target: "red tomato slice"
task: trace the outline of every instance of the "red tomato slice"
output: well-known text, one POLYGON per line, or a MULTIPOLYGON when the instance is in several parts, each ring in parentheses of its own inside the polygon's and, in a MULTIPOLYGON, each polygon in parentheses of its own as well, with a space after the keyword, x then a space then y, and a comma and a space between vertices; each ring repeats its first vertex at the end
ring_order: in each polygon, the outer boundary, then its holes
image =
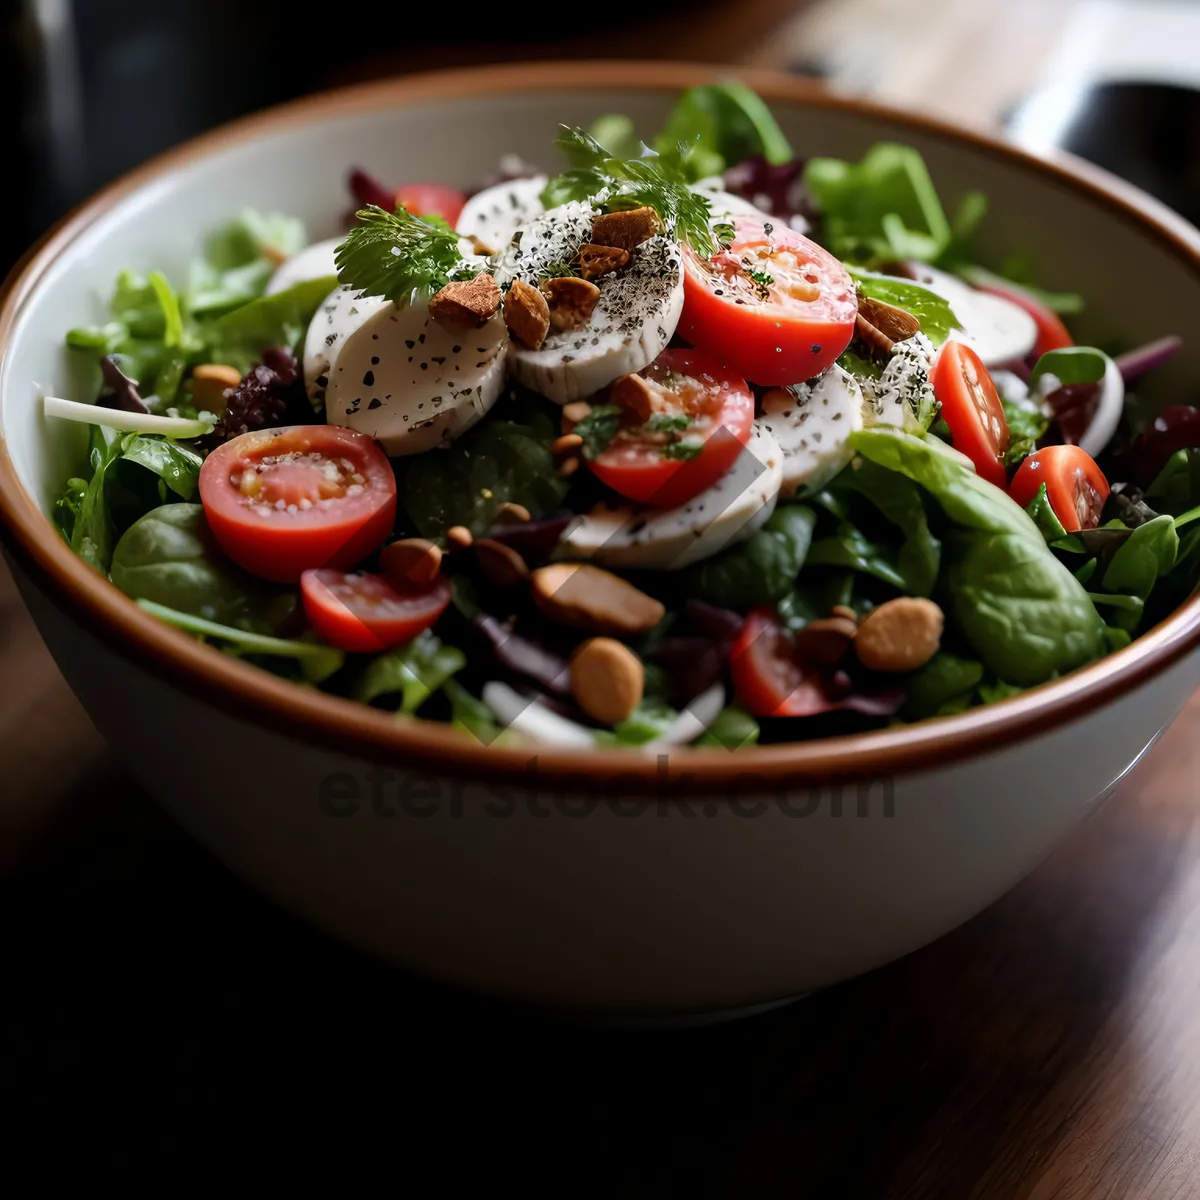
POLYGON ((664 508, 680 506, 713 484, 730 469, 743 446, 749 441, 754 418, 754 395, 744 380, 726 370, 708 356, 694 350, 667 350, 639 374, 650 383, 655 396, 655 411, 648 422, 629 412, 613 442, 588 465, 605 484, 632 500, 664 508), (700 444, 700 452, 687 459, 669 457, 672 444, 700 444), (684 419, 689 423, 682 429, 674 428, 684 419))
POLYGON ((858 307, 854 284, 841 262, 815 243, 785 225, 744 216, 734 221, 736 235, 730 247, 706 261, 685 248, 685 303, 678 330, 683 337, 753 383, 765 385, 797 383, 812 378, 830 365, 847 347, 853 336, 858 307))
POLYGON ((397 190, 394 197, 395 205, 403 207, 416 216, 441 216, 454 228, 466 200, 463 193, 455 189, 435 183, 406 184, 397 190))
POLYGON ((973 350, 958 342, 948 342, 940 351, 931 376, 935 396, 942 406, 941 413, 951 430, 954 447, 967 455, 973 462, 979 475, 1002 489, 1005 485, 1006 475, 1003 456, 1009 445, 1009 433, 1001 402, 990 376, 981 360, 973 350))
POLYGON ((336 569, 305 570, 300 581, 305 612, 312 629, 326 642, 348 652, 377 653, 408 641, 436 622, 451 600, 451 587, 445 577, 439 574, 428 587, 406 586, 402 589, 375 574, 346 574, 336 569))
POLYGON ((755 716, 802 717, 828 711, 831 706, 819 678, 808 675, 796 657, 793 639, 772 608, 757 608, 749 613, 731 650, 730 667, 734 687, 739 700, 755 716))
POLYGON ((1076 445, 1054 445, 1039 450, 1025 459, 1011 481, 1008 494, 1023 507, 1027 507, 1033 500, 1042 484, 1046 484, 1048 500, 1055 515, 1068 533, 1097 527, 1110 487, 1103 473, 1090 455, 1076 445))
POLYGON ((199 491, 209 525, 219 545, 232 560, 256 575, 278 582, 295 582, 306 569, 329 566, 343 568, 352 566, 381 544, 394 525, 397 487, 391 465, 376 442, 364 434, 337 426, 314 425, 285 427, 248 433, 232 439, 209 455, 200 472, 199 491))
POLYGON ((1032 354, 1035 359, 1051 350, 1069 347, 1075 344, 1071 335, 1058 315, 1035 296, 1014 284, 993 282, 976 285, 978 290, 992 294, 1014 303, 1032 316, 1037 326, 1037 338, 1032 354))

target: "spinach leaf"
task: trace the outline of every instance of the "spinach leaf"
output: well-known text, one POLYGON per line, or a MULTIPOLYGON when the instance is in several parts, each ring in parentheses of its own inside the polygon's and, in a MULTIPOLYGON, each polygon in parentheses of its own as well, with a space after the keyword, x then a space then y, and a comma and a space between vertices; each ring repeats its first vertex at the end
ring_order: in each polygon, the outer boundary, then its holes
POLYGON ((1048 548, 1035 522, 999 489, 979 478, 972 470, 928 446, 922 438, 880 428, 853 433, 850 444, 865 458, 908 477, 928 491, 953 527, 944 538, 945 560, 940 581, 949 599, 951 620, 977 655, 997 677, 1019 685, 1037 684, 1096 658, 1103 652, 1102 624, 1084 589, 1048 548))
POLYGON ((804 185, 821 210, 822 243, 839 258, 862 262, 871 258, 900 259, 913 258, 929 262, 937 260, 951 243, 952 231, 924 161, 914 148, 896 143, 878 143, 856 164, 830 158, 811 158, 805 166, 804 185))
POLYGON ((988 705, 1008 699, 1020 694, 1026 689, 1001 681, 994 681, 980 684, 977 693, 980 704, 988 705))
POLYGON ((99 571, 107 574, 115 540, 115 530, 106 492, 111 470, 121 453, 122 435, 100 426, 92 426, 89 463, 92 473, 82 498, 79 502, 72 529, 71 546, 74 552, 99 571))
POLYGON ((588 134, 607 151, 612 158, 636 158, 641 151, 641 141, 636 135, 632 119, 622 114, 606 114, 597 118, 588 129, 588 134))
POLYGON ((121 444, 122 459, 133 462, 159 476, 174 493, 184 500, 190 500, 195 493, 203 460, 199 455, 181 444, 157 436, 133 433, 125 436, 121 444))
POLYGON ((951 331, 960 325, 950 305, 943 297, 905 279, 886 277, 851 269, 850 273, 860 294, 904 310, 920 321, 921 331, 937 346, 943 344, 951 331))
POLYGON ((1130 604, 1120 605, 1116 596, 1093 597, 1096 603, 1117 604, 1119 609, 1112 623, 1131 632, 1136 629, 1146 603, 1160 578, 1168 574, 1175 565, 1179 550, 1179 540, 1174 518, 1165 514, 1134 529, 1116 551, 1103 574, 1102 585, 1106 593, 1118 593, 1123 598, 1133 598, 1139 602, 1136 606, 1130 604))
POLYGON ((523 505, 535 520, 552 514, 560 507, 570 484, 557 473, 557 461, 549 448, 556 435, 554 423, 541 415, 524 424, 492 416, 455 441, 450 447, 411 458, 404 465, 398 479, 401 503, 423 537, 438 538, 454 525, 463 525, 479 537, 491 527, 502 504, 506 502, 523 505))
POLYGON ((694 743, 697 747, 733 750, 758 743, 760 735, 760 728, 755 718, 739 706, 731 705, 724 708, 709 728, 694 743))
POLYGON ((792 589, 809 552, 816 516, 812 509, 802 505, 779 505, 763 526, 749 538, 683 570, 680 579, 683 593, 721 607, 742 611, 782 600, 792 589))
POLYGON ((905 590, 905 579, 896 566, 896 552, 893 546, 871 540, 854 524, 844 523, 838 526, 836 534, 813 541, 807 559, 808 565, 841 567, 871 575, 900 590, 905 590))
POLYGON ((298 606, 295 594, 266 584, 248 574, 224 557, 207 526, 202 505, 171 502, 153 510, 132 525, 120 539, 113 554, 110 577, 119 589, 135 600, 145 600, 182 613, 253 633, 274 633, 298 606))
POLYGON ((52 518, 63 537, 70 545, 75 526, 81 514, 88 487, 88 481, 77 477, 71 477, 66 483, 55 500, 52 511, 52 518))
POLYGON ((295 639, 282 639, 234 628, 143 599, 138 601, 140 607, 172 626, 218 643, 227 652, 239 657, 293 660, 305 681, 318 685, 341 669, 345 656, 341 650, 318 642, 295 639))
POLYGON ((399 696, 397 712, 405 714, 415 713, 428 698, 467 664, 466 656, 461 650, 445 644, 430 630, 425 630, 409 643, 373 658, 361 672, 353 687, 352 696, 361 703, 371 703, 382 697, 399 696))
POLYGON ((1033 408, 1013 403, 1002 396, 1001 402, 1010 437, 1010 441, 1004 460, 1007 466, 1019 465, 1035 449, 1037 441, 1046 433, 1050 423, 1049 416, 1033 408))
POLYGON ((1042 484, 1034 498, 1026 507, 1026 512, 1034 522, 1048 545, 1053 545, 1067 537, 1066 531, 1053 510, 1048 498, 1046 485, 1042 484))
POLYGON ((490 708, 451 678, 442 687, 451 705, 451 722, 454 728, 473 736, 484 745, 491 745, 505 732, 498 725, 490 708))
POLYGON ((264 215, 248 210, 238 218, 209 237, 202 257, 192 264, 187 292, 187 307, 194 315, 211 314, 244 305, 262 295, 278 261, 298 253, 304 247, 306 239, 303 224, 297 220, 276 214, 264 215))
POLYGON ((940 714, 945 706, 964 696, 970 698, 984 675, 984 667, 981 661, 961 657, 947 651, 940 651, 909 680, 903 714, 909 720, 918 720, 940 714))
POLYGON ((612 730, 593 730, 597 745, 626 746, 637 746, 646 744, 663 735, 678 716, 676 711, 661 701, 644 698, 628 718, 614 726, 612 730))
POLYGON ((591 412, 573 428, 573 432, 584 440, 581 448, 584 459, 593 460, 608 447, 617 433, 623 413, 621 408, 615 405, 600 405, 593 408, 591 412))
POLYGON ((1103 352, 1091 347, 1071 346, 1046 352, 1039 359, 1032 371, 1029 382, 1032 391, 1039 380, 1046 374, 1052 374, 1064 385, 1098 382, 1105 376, 1109 359, 1103 352))
POLYGON ((273 346, 295 347, 303 337, 311 318, 321 303, 338 284, 335 276, 300 282, 279 292, 253 300, 216 319, 211 325, 210 338, 214 358, 245 370, 260 357, 263 351, 273 346))
POLYGON ((720 173, 727 167, 759 154, 773 165, 785 164, 793 160, 793 150, 763 100, 741 82, 731 80, 715 85, 696 86, 686 90, 668 117, 662 131, 654 140, 654 149, 661 154, 671 154, 681 145, 690 149, 683 163, 692 181, 720 173))
POLYGON ((1145 492, 1145 500, 1158 512, 1179 515, 1200 504, 1200 451, 1183 449, 1176 452, 1167 462, 1145 492))

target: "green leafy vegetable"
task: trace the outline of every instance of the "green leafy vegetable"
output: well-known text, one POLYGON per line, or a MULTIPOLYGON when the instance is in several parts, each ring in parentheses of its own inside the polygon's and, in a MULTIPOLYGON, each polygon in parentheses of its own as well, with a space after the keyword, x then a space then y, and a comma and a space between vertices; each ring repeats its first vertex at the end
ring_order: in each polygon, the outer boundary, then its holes
POLYGON ((254 300, 223 315, 213 322, 210 333, 213 356, 215 360, 233 365, 244 372, 271 346, 296 348, 302 340, 308 325, 321 303, 337 284, 336 277, 323 277, 313 280, 305 280, 283 290, 254 300))
POLYGON ((979 701, 984 705, 994 704, 1021 694, 1026 689, 1001 681, 994 681, 981 684, 977 691, 979 701))
POLYGON ((178 298, 168 282, 160 272, 155 271, 149 275, 148 282, 153 290, 162 311, 164 320, 163 343, 167 348, 179 348, 183 340, 183 321, 178 298))
POLYGON ((340 284, 369 295, 380 296, 398 303, 407 303, 414 296, 427 297, 461 274, 462 260, 456 234, 432 222, 416 217, 400 206, 393 214, 371 204, 356 214, 359 223, 337 249, 335 258, 340 284))
POLYGON ((994 676, 1022 686, 1037 684, 1098 657, 1104 650, 1101 622, 1086 592, 1047 546, 1035 522, 1001 491, 955 460, 930 448, 923 439, 878 427, 851 434, 851 445, 866 459, 908 477, 928 491, 952 526, 943 539, 944 562, 939 583, 949 599, 950 617, 961 634, 994 676))
POLYGON ((903 279, 880 276, 851 269, 850 273, 860 294, 902 309, 918 319, 923 332, 936 347, 944 343, 949 334, 959 323, 948 301, 929 290, 903 279))
POLYGON ((571 201, 595 201, 610 210, 649 206, 655 210, 669 236, 687 243, 702 256, 716 253, 717 247, 710 228, 710 205, 707 198, 688 188, 684 165, 688 155, 682 148, 677 156, 650 153, 643 157, 620 158, 611 156, 606 149, 584 131, 563 126, 556 143, 572 165, 568 171, 549 180, 542 194, 543 204, 549 208, 571 201))
POLYGON ((1173 454, 1147 489, 1144 498, 1156 511, 1178 515, 1200 504, 1200 450, 1182 449, 1173 454))
POLYGON ((1039 359, 1032 371, 1029 382, 1031 390, 1044 375, 1052 374, 1063 384, 1093 383, 1103 379, 1110 359, 1101 351, 1091 347, 1072 346, 1046 352, 1039 359))
POLYGON ((743 747, 756 744, 760 736, 760 728, 755 718, 739 706, 731 705, 723 709, 705 732, 694 743, 697 747, 733 750, 743 747))
POLYGON ((161 605, 148 600, 138 600, 139 606, 164 622, 182 630, 219 643, 229 653, 250 658, 277 658, 294 660, 304 680, 313 684, 319 684, 342 668, 345 656, 342 651, 321 643, 296 639, 281 639, 234 628, 161 605))
POLYGON ((177 442, 150 435, 133 433, 125 436, 121 444, 121 455, 124 460, 135 463, 161 478, 170 490, 183 500, 190 500, 196 490, 203 459, 196 453, 177 442))
POLYGON ((597 118, 588 130, 589 136, 605 149, 609 155, 615 158, 630 158, 638 156, 641 151, 641 141, 636 135, 632 119, 622 114, 608 114, 597 118))
POLYGON ((1037 441, 1045 435, 1050 423, 1050 417, 1038 410, 1031 407, 1010 402, 1002 396, 1001 403, 1011 439, 1005 455, 1005 465, 1010 466, 1019 465, 1036 447, 1037 441))
POLYGON ((585 418, 574 426, 573 432, 584 440, 581 448, 584 459, 593 460, 609 446, 618 431, 623 411, 620 407, 613 405, 598 405, 585 418))
POLYGON ((905 590, 905 580, 895 564, 896 552, 890 544, 872 540, 857 526, 848 522, 840 524, 834 533, 814 541, 809 552, 807 562, 813 566, 837 566, 871 575, 900 590, 905 590))
POLYGON ((55 500, 52 512, 52 518, 66 541, 70 545, 75 526, 81 514, 88 487, 88 480, 72 476, 66 483, 55 500))
POLYGON ((1048 545, 1053 545, 1066 538, 1067 534, 1049 502, 1046 485, 1042 484, 1034 498, 1026 507, 1026 511, 1037 527, 1048 545))
POLYGON ((689 461, 697 457, 702 451, 704 447, 704 442, 674 441, 661 448, 661 457, 671 460, 682 461, 689 461))
POLYGON ((597 730, 594 734, 598 745, 629 746, 644 745, 662 736, 678 716, 676 711, 657 699, 644 698, 632 714, 625 720, 615 725, 611 731, 597 730))
POLYGON ((451 724, 459 731, 473 736, 484 745, 490 745, 503 735, 504 731, 497 725, 493 713, 484 703, 451 678, 443 686, 443 691, 449 700, 451 708, 451 724))
MULTIPOLYGON (((1117 593, 1138 600, 1138 606, 1125 605, 1111 622, 1132 632, 1137 626, 1145 606, 1159 579, 1167 575, 1175 566, 1179 551, 1179 539, 1175 519, 1168 515, 1162 515, 1138 527, 1122 542, 1104 571, 1102 585, 1106 593, 1117 593)), ((1113 596, 1103 598, 1094 595, 1096 602, 1118 603, 1113 596)))
POLYGON ((763 526, 749 538, 683 570, 679 575, 683 593, 722 607, 742 611, 783 600, 792 590, 797 576, 807 557, 817 516, 812 509, 802 505, 785 504, 779 506, 763 526))
POLYGON ((192 264, 186 296, 186 307, 194 316, 206 315, 228 310, 249 302, 262 294, 278 262, 299 252, 306 244, 303 222, 277 214, 261 214, 247 210, 238 218, 208 238, 203 256, 192 264))
POLYGON ((914 148, 893 143, 879 143, 857 164, 829 158, 810 158, 804 172, 805 187, 821 209, 822 241, 837 257, 862 262, 872 258, 937 260, 949 246, 953 234, 924 161, 914 148))
POLYGON ((439 538, 453 525, 464 525, 478 536, 491 527, 502 504, 506 502, 523 505, 535 519, 551 515, 561 506, 570 482, 558 475, 556 458, 549 447, 558 434, 554 422, 543 410, 520 421, 505 419, 494 412, 487 421, 476 426, 445 450, 408 459, 397 477, 401 503, 422 536, 439 538))
POLYGON ((132 599, 149 601, 179 612, 247 632, 273 634, 297 608, 296 593, 264 584, 230 562, 221 552, 207 525, 202 505, 174 502, 154 509, 135 522, 122 536, 113 554, 110 575, 113 583, 132 599))
POLYGON ((948 704, 957 710, 959 702, 965 697, 969 704, 975 689, 984 677, 984 667, 981 661, 962 657, 946 651, 940 651, 909 680, 903 713, 909 720, 917 720, 941 714, 948 704))
POLYGON ((1035 285, 1033 264, 1024 256, 1010 256, 1003 265, 999 274, 972 263, 956 263, 954 269, 960 276, 975 286, 1015 287, 1025 292, 1059 315, 1072 315, 1084 311, 1085 299, 1080 293, 1051 291, 1035 285))
POLYGON ((690 426, 692 420, 684 413, 658 413, 651 416, 649 420, 644 423, 643 429, 651 433, 659 433, 682 432, 690 426))
POLYGON ((115 538, 115 530, 106 495, 106 489, 112 467, 120 456, 122 438, 119 433, 97 426, 92 429, 92 440, 89 452, 89 463, 92 473, 82 498, 79 502, 72 529, 71 546, 75 553, 98 570, 107 574, 115 538))
POLYGON ((466 656, 461 650, 445 644, 430 630, 425 630, 409 643, 373 658, 362 671, 354 685, 352 696, 361 703, 371 703, 383 697, 399 697, 398 713, 414 714, 427 699, 467 664, 466 656))
POLYGON ((727 81, 721 84, 692 87, 683 93, 654 142, 655 149, 664 154, 681 144, 695 146, 687 161, 690 179, 695 180, 720 173, 727 167, 755 155, 762 155, 770 164, 779 165, 793 161, 793 150, 766 105, 758 95, 739 81, 727 81))

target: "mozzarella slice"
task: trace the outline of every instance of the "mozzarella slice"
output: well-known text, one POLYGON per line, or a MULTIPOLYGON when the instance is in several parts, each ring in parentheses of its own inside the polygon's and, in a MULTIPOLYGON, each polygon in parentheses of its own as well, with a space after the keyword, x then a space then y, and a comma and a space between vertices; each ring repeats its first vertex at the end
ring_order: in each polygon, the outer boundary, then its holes
POLYGON ((337 275, 335 253, 344 238, 336 237, 310 245, 281 264, 273 274, 266 288, 266 294, 271 295, 300 283, 337 275))
POLYGON ((782 450, 782 493, 791 496, 802 486, 821 487, 845 467, 854 455, 848 441, 850 434, 863 427, 864 399, 857 379, 835 364, 812 382, 799 384, 787 389, 775 389, 764 397, 764 412, 757 423, 775 438, 782 450))
MULTIPOLYGON (((561 405, 593 395, 620 376, 642 370, 668 345, 682 312, 684 290, 681 254, 677 243, 659 234, 634 248, 627 267, 594 280, 601 294, 587 326, 549 335, 539 349, 533 350, 512 343, 509 368, 520 382, 561 405)), ((544 213, 518 230, 495 270, 497 281, 503 289, 518 277, 536 287, 558 264, 569 263, 591 236, 591 226, 597 211, 588 204, 573 202, 544 213)))
POLYGON ((922 433, 935 411, 935 400, 930 378, 930 369, 934 352, 932 344, 924 334, 918 333, 911 338, 895 344, 891 358, 878 379, 864 378, 861 382, 864 399, 863 416, 865 425, 887 425, 915 433, 922 433))
POLYGON ((493 405, 504 387, 507 331, 499 310, 481 329, 467 329, 443 324, 431 318, 427 300, 403 305, 387 303, 361 322, 346 338, 328 376, 325 402, 328 419, 377 438, 391 457, 420 453, 451 441, 476 423, 493 405))
POLYGON ((562 539, 570 556, 614 567, 677 570, 708 557, 756 532, 773 512, 782 484, 783 454, 776 439, 756 422, 749 441, 728 472, 716 483, 684 505, 672 509, 628 508, 595 510, 576 519, 562 539))
POLYGON ((305 339, 303 367, 307 394, 315 412, 320 412, 325 406, 325 397, 331 374, 348 337, 367 319, 389 305, 389 301, 380 297, 362 297, 350 288, 338 287, 323 302, 310 322, 305 339))
MULTIPOLYGON (((727 220, 732 217, 753 216, 770 221, 772 217, 745 198, 724 190, 723 185, 712 188, 705 186, 705 180, 692 186, 692 190, 702 194, 710 202, 710 217, 713 222, 727 220)), ((716 182, 720 185, 721 181, 717 178, 716 182)))
POLYGON ((535 177, 504 182, 485 189, 470 198, 465 204, 457 222, 456 231, 468 237, 476 237, 495 252, 508 246, 517 228, 544 212, 540 194, 548 181, 545 175, 535 177))

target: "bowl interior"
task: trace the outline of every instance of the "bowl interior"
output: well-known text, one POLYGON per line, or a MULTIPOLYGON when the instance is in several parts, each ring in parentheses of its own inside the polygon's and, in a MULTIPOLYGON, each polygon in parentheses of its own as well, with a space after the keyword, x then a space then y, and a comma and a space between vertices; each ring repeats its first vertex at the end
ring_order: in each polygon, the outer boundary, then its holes
MULTIPOLYGON (((656 129, 683 80, 678 70, 645 72, 647 83, 620 87, 588 82, 602 72, 595 66, 524 84, 511 73, 462 77, 462 87, 426 91, 410 82, 358 93, 323 107, 315 104, 186 146, 143 174, 66 245, 27 292, 4 349, 0 378, 0 427, 22 481, 44 510, 79 460, 84 445, 83 428, 41 418, 41 391, 90 400, 94 387, 63 347, 63 335, 72 325, 103 321, 105 300, 120 269, 159 269, 179 281, 204 236, 245 206, 302 216, 313 238, 335 234, 347 209, 346 170, 360 164, 386 180, 438 180, 464 186, 493 167, 501 153, 513 151, 538 164, 557 165, 553 141, 558 123, 586 124, 602 112, 625 111, 646 134, 656 129)), ((984 259, 999 266, 1010 253, 1028 256, 1046 286, 1083 292, 1089 307, 1077 324, 1083 338, 1122 345, 1172 332, 1188 335, 1191 314, 1200 310, 1200 277, 1185 259, 1126 213, 979 143, 877 111, 797 98, 797 84, 777 82, 764 88, 797 152, 855 158, 880 138, 906 141, 921 150, 950 209, 968 191, 981 188, 991 200, 980 243, 984 259)), ((1184 352, 1153 384, 1162 397, 1177 397, 1200 377, 1200 338, 1188 337, 1184 352)))

